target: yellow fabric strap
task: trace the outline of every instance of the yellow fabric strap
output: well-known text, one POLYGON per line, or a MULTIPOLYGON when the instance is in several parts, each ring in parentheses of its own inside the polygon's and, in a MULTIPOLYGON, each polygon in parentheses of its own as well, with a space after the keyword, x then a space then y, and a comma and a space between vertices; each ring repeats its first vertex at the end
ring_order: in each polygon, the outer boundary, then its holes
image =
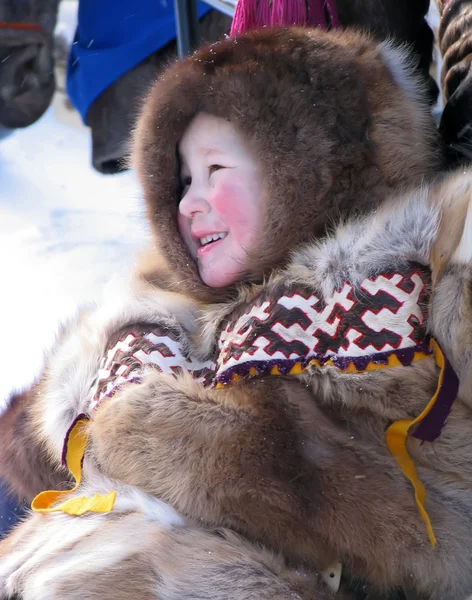
POLYGON ((42 492, 35 497, 31 505, 33 512, 44 513, 60 511, 72 515, 81 515, 87 512, 95 512, 99 513, 110 512, 113 508, 116 496, 116 490, 104 495, 95 495, 91 497, 67 497, 77 491, 82 479, 82 463, 89 436, 87 428, 88 419, 80 418, 71 429, 65 442, 66 446, 65 462, 76 483, 72 489, 64 491, 52 490, 42 492))
POLYGON ((425 408, 419 416, 412 420, 399 420, 393 423, 386 431, 386 442, 390 452, 394 456, 402 471, 414 488, 416 505, 422 518, 425 523, 429 539, 431 544, 434 548, 437 542, 431 523, 430 519, 424 505, 426 494, 425 489, 417 474, 415 466, 408 452, 407 445, 407 439, 410 428, 415 425, 421 422, 424 417, 430 412, 436 401, 440 390, 443 384, 445 368, 445 359, 440 347, 433 339, 430 344, 437 365, 440 369, 439 381, 435 393, 425 408))

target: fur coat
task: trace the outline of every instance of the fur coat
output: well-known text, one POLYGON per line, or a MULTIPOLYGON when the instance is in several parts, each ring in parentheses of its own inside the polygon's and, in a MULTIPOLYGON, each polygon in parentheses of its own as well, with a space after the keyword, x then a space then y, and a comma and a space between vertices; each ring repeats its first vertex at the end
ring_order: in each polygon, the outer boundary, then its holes
MULTIPOLYGON (((8 591, 49 590, 53 582, 59 597, 68 597, 68 575, 75 579, 82 595, 85 585, 62 565, 59 553, 101 555, 82 568, 91 597, 108 597, 103 591, 108 585, 116 597, 126 597, 128 586, 147 586, 147 578, 137 581, 124 565, 140 575, 152 566, 163 580, 161 598, 172 598, 167 577, 183 561, 189 561, 185 579, 171 583, 186 598, 186 577, 194 590, 211 584, 214 597, 224 598, 230 581, 236 598, 248 598, 261 584, 271 597, 286 597, 284 589, 308 598, 330 597, 313 574, 325 574, 339 560, 346 574, 368 580, 379 590, 401 586, 432 598, 465 598, 472 588, 467 549, 471 543, 472 517, 470 454, 470 325, 470 250, 467 239, 453 245, 456 249, 433 289, 424 267, 430 263, 436 243, 446 244, 439 220, 438 198, 470 196, 470 179, 459 178, 445 181, 440 188, 424 189, 365 219, 345 224, 324 241, 299 248, 286 268, 277 272, 263 285, 245 285, 236 301, 203 309, 184 297, 139 285, 126 297, 84 316, 65 334, 42 381, 31 419, 51 458, 58 465, 68 429, 77 415, 89 412, 93 398, 103 398, 87 427, 90 436, 84 463, 84 482, 75 495, 86 496, 118 490, 114 508, 108 514, 87 513, 81 517, 56 512, 36 515, 2 545, 0 580, 8 591), (419 323, 429 307, 426 328, 440 343, 461 380, 461 390, 438 440, 422 443, 410 435, 408 449, 426 489, 426 506, 438 543, 433 549, 415 503, 413 489, 386 446, 385 431, 394 420, 414 418, 423 410, 437 387, 438 370, 431 356, 406 365, 357 373, 333 366, 311 366, 296 374, 245 377, 218 387, 201 381, 228 317, 235 322, 252 307, 261 307, 260 298, 280 298, 280 292, 309 291, 326 307, 347 281, 351 290, 347 297, 366 302, 366 281, 376 281, 379 275, 406 272, 413 263, 413 273, 422 273, 419 323), (52 552, 30 557, 33 543, 49 544, 52 552), (214 578, 227 557, 224 588, 219 590, 214 578), (274 553, 282 555, 291 565, 304 565, 308 572, 289 570, 274 553), (100 550, 109 527, 110 539, 104 556, 100 550), (195 326, 203 318, 204 328, 195 326)), ((401 298, 413 288, 396 286, 401 298)))
POLYGON ((74 515, 41 509, 0 546, 0 585, 5 592, 27 598, 131 598, 137 588, 143 598, 316 598, 338 597, 351 581, 365 580, 377 594, 399 586, 418 595, 441 600, 464 598, 472 592, 469 551, 472 516, 469 419, 470 295, 470 176, 456 176, 434 185, 423 184, 438 163, 432 123, 400 52, 351 33, 330 34, 296 29, 254 33, 213 46, 168 69, 146 101, 135 135, 135 160, 155 238, 150 263, 126 292, 96 310, 86 311, 64 332, 29 402, 11 405, 17 436, 8 433, 2 455, 9 480, 21 490, 27 473, 29 494, 47 480, 58 490, 67 487, 60 460, 76 417, 86 414, 81 427, 88 437, 80 488, 57 499, 105 497, 111 510, 74 515), (267 222, 245 279, 237 286, 221 290, 205 288, 177 233, 176 214, 180 188, 175 145, 198 110, 233 120, 255 150, 264 172, 267 222), (427 494, 423 504, 437 541, 433 549, 411 485, 387 447, 385 433, 392 423, 418 417, 438 389, 439 369, 425 347, 426 335, 435 336, 462 384, 445 428, 434 442, 408 437, 408 451, 427 494), (240 357, 235 348, 263 319, 266 303, 279 305, 282 298, 285 321, 270 313, 271 332, 262 331, 242 353, 272 352, 294 363, 246 364, 244 370, 220 371, 221 364, 240 357), (315 314, 323 313, 324 351, 302 354, 315 314), (360 338, 375 351, 344 360, 360 338), (297 330, 288 350, 280 342, 280 326, 297 330), (261 339, 276 332, 279 336, 270 352, 261 339), (415 297, 409 315, 400 310, 408 296, 415 297), (328 225, 342 214, 345 221, 327 235, 328 225), (341 337, 334 337, 333 326, 342 321, 341 337), (408 185, 414 190, 404 195, 392 192, 408 185), (388 324, 374 319, 382 311, 388 324), (297 306, 287 304, 297 294, 297 306))

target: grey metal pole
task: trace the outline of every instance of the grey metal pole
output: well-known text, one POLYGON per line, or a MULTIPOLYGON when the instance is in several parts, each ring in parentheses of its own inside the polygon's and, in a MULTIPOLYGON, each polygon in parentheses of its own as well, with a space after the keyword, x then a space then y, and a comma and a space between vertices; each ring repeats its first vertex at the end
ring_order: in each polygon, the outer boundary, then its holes
POLYGON ((187 55, 198 47, 200 40, 199 23, 197 11, 197 4, 196 0, 174 0, 177 32, 177 43, 178 55, 181 58, 187 55))

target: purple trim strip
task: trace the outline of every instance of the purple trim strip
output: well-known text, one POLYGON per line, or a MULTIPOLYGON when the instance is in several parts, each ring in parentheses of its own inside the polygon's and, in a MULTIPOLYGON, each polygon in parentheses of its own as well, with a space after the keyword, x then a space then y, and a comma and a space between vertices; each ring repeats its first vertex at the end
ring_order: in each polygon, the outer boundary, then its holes
POLYGON ((311 360, 315 359, 320 362, 321 366, 325 365, 330 359, 333 362, 335 367, 344 372, 352 362, 359 372, 364 371, 370 363, 382 365, 388 365, 388 359, 391 355, 395 355, 403 366, 410 366, 414 360, 415 354, 419 352, 430 355, 432 354, 428 344, 424 343, 404 349, 382 352, 365 357, 348 357, 317 355, 316 354, 302 359, 276 359, 268 361, 249 361, 242 364, 233 366, 216 376, 214 383, 220 383, 224 385, 231 383, 233 374, 243 377, 247 376, 251 367, 255 367, 258 376, 268 376, 273 367, 277 367, 282 375, 288 375, 290 371, 295 364, 300 364, 304 370, 311 360))
POLYGON ((459 380, 457 375, 448 360, 444 356, 445 364, 443 381, 439 390, 436 401, 428 413, 417 426, 415 430, 411 435, 419 440, 431 442, 438 438, 446 422, 458 393, 459 387, 459 380))

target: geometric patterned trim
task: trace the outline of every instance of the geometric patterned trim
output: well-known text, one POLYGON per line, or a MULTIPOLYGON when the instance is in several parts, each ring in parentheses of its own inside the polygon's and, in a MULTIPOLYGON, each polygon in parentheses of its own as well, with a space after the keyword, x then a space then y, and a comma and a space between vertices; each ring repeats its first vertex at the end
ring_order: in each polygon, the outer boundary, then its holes
POLYGON ((247 361, 243 365, 235 366, 217 374, 214 384, 217 390, 229 384, 238 382, 241 378, 250 378, 260 376, 278 376, 283 375, 296 376, 312 368, 333 367, 345 373, 358 374, 388 368, 402 366, 408 366, 422 359, 430 357, 432 353, 427 342, 420 345, 402 350, 379 353, 375 354, 370 357, 355 357, 351 358, 335 356, 331 357, 322 356, 318 357, 315 356, 300 360, 292 359, 261 361, 247 361))
POLYGON ((411 266, 405 270, 380 274, 364 280, 356 289, 347 281, 328 298, 322 300, 312 290, 297 288, 272 291, 260 296, 238 316, 232 315, 220 335, 214 382, 218 388, 235 382, 242 377, 277 375, 296 375, 311 367, 332 367, 347 373, 358 373, 396 366, 407 366, 430 355, 425 327, 430 278, 429 270, 411 266))
POLYGON ((409 265, 405 269, 378 274, 363 281, 356 287, 346 281, 328 298, 323 299, 312 290, 303 286, 285 287, 264 292, 249 305, 241 307, 227 318, 221 329, 215 354, 204 361, 195 360, 177 331, 159 325, 137 324, 126 328, 111 340, 101 364, 92 392, 90 411, 125 385, 141 382, 146 371, 151 369, 170 374, 188 372, 204 385, 219 388, 237 382, 242 378, 272 375, 298 375, 311 368, 335 368, 346 373, 362 373, 378 369, 409 365, 430 355, 425 328, 427 303, 430 284, 430 271, 417 265, 409 265))
POLYGON ((123 386, 135 383, 141 383, 145 373, 150 370, 176 375, 183 372, 191 372, 196 380, 204 383, 205 375, 212 366, 210 361, 201 362, 190 356, 179 336, 179 332, 163 326, 138 323, 127 327, 116 333, 110 341, 105 355, 102 359, 96 378, 92 386, 89 413, 95 410, 102 401, 116 394, 123 386))
POLYGON ((382 273, 366 279, 357 286, 345 282, 328 298, 323 299, 311 289, 302 286, 282 287, 263 292, 249 306, 242 306, 223 323, 214 355, 203 361, 194 359, 179 331, 161 325, 142 323, 131 325, 116 333, 110 341, 92 389, 89 411, 93 411, 99 403, 115 394, 125 385, 141 382, 146 372, 150 370, 176 375, 186 371, 205 386, 219 388, 236 382, 243 378, 272 375, 295 376, 314 368, 334 368, 345 373, 362 373, 379 369, 406 366, 431 355, 425 329, 427 304, 430 285, 430 272, 419 265, 408 265, 405 269, 382 273))

